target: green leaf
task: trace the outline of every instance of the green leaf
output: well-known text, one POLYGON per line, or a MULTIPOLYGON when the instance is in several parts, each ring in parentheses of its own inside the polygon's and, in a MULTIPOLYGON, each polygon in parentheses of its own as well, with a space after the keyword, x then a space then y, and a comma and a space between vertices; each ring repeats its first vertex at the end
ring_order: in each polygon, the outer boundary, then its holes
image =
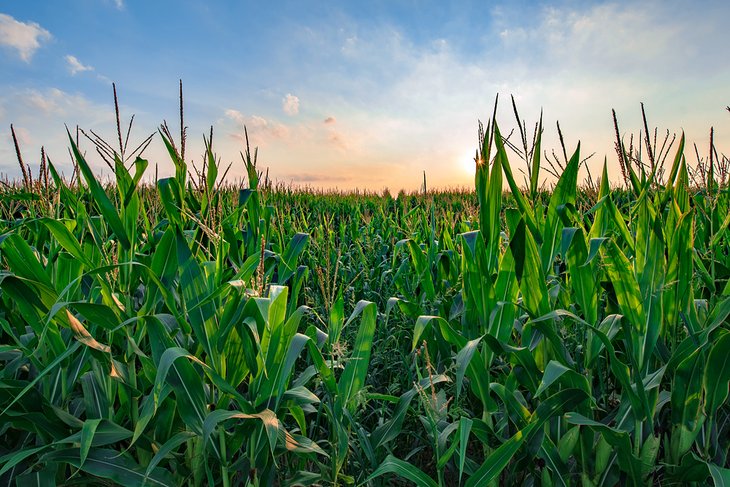
POLYGON ((435 299, 435 289, 431 271, 430 263, 426 254, 416 242, 411 239, 405 239, 397 242, 396 247, 400 247, 404 246, 408 249, 418 281, 422 287, 426 296, 430 300, 435 299))
POLYGON ((145 471, 145 479, 149 478, 156 467, 166 456, 172 452, 179 446, 189 440, 197 436, 195 433, 188 431, 183 431, 178 433, 164 443, 159 449, 149 463, 145 471))
POLYGON ((90 451, 86 460, 82 466, 78 448, 55 451, 43 456, 41 461, 50 462, 60 462, 67 463, 97 477, 108 479, 125 486, 173 486, 178 485, 169 473, 161 469, 156 469, 151 475, 146 476, 143 469, 127 454, 120 453, 116 451, 107 449, 94 449, 90 451))
POLYGON ((207 443, 212 433, 219 423, 233 419, 256 420, 261 421, 267 436, 270 453, 273 455, 275 450, 280 433, 283 427, 276 415, 273 411, 267 409, 259 413, 253 413, 249 414, 238 411, 217 410, 208 414, 202 428, 202 433, 203 441, 207 443))
POLYGON ((461 417, 459 421, 459 482, 461 483, 467 456, 467 450, 471 429, 474 421, 466 417, 461 417))
POLYGON ((702 381, 705 370, 705 355, 703 349, 697 349, 677 366, 671 391, 671 414, 673 427, 670 439, 669 452, 670 461, 678 463, 683 455, 691 448, 705 420, 701 407, 701 401, 702 381))
POLYGON ((50 279, 30 246, 17 232, 0 236, 0 246, 3 252, 3 258, 16 276, 29 280, 34 281, 51 290, 55 291, 50 279))
POLYGON ((583 390, 588 394, 591 390, 586 377, 556 361, 551 360, 546 367, 542 380, 538 389, 535 394, 536 397, 540 396, 543 392, 549 388, 553 383, 562 379, 573 387, 579 388, 583 390))
POLYGON ((11 452, 1 457, 0 458, 0 465, 3 465, 0 471, 0 477, 17 465, 26 459, 38 453, 51 448, 52 445, 45 445, 37 447, 25 449, 15 452, 11 452))
POLYGON ((338 389, 342 397, 343 404, 349 406, 352 400, 364 385, 368 370, 373 341, 376 326, 377 312, 376 304, 362 301, 363 305, 361 322, 351 356, 350 356, 338 383, 338 389))
POLYGON ((309 354, 317 370, 328 393, 333 396, 337 394, 337 384, 335 380, 335 376, 332 370, 326 362, 321 352, 317 347, 316 341, 310 336, 310 339, 307 343, 309 354))
POLYGON ((475 487, 487 485, 495 479, 508 464, 525 440, 535 428, 538 423, 531 423, 522 430, 519 431, 489 455, 482 465, 479 468, 467 481, 465 487, 475 487))
POLYGON ((174 178, 164 178, 157 181, 158 190, 160 194, 160 198, 170 223, 176 226, 180 226, 182 223, 182 217, 181 213, 182 203, 179 198, 180 191, 178 185, 178 180, 174 178))
POLYGON ((69 131, 68 135, 74 157, 94 199, 105 221, 110 227, 124 249, 129 250, 131 245, 123 224, 115 207, 100 184, 95 177, 91 169, 80 152, 69 131))
POLYGON ((496 269, 500 251, 501 237, 501 226, 500 214, 502 210, 502 194, 503 190, 502 165, 502 157, 505 155, 500 152, 494 161, 489 179, 489 184, 486 205, 480 202, 480 228, 485 240, 487 252, 487 267, 490 273, 496 269))
POLYGON ((45 225, 54 236, 60 245, 75 258, 82 262, 86 267, 93 267, 93 263, 89 259, 83 251, 79 242, 75 236, 71 233, 66 225, 62 221, 49 218, 42 218, 38 220, 45 225))
POLYGON ((80 343, 74 343, 62 354, 57 357, 31 381, 28 384, 19 394, 15 396, 11 402, 0 412, 0 417, 4 416, 10 409, 16 403, 29 391, 33 389, 36 384, 46 375, 51 372, 56 370, 59 364, 69 356, 73 354, 81 345, 80 343))
POLYGON ((464 347, 459 350, 455 359, 457 368, 456 375, 456 395, 458 401, 464 376, 474 354, 477 350, 478 345, 480 344, 483 337, 479 337, 466 343, 464 347))
POLYGON ((527 226, 535 239, 541 239, 541 235, 537 226, 533 209, 527 202, 515 180, 508 160, 503 140, 497 125, 495 121, 494 127, 496 148, 501 161, 502 167, 513 197, 520 211, 521 216, 525 221, 527 226))
POLYGON ((719 338, 713 344, 708 356, 703 382, 705 393, 705 411, 708 416, 712 416, 718 411, 728 398, 730 383, 730 332, 722 330, 719 338))
POLYGON ((389 473, 394 474, 400 477, 408 480, 414 483, 419 487, 439 487, 439 485, 422 471, 413 465, 397 458, 392 455, 388 455, 384 461, 379 466, 368 478, 365 482, 369 482, 378 477, 389 473))
POLYGON ((40 470, 32 470, 16 477, 15 480, 17 486, 30 487, 53 487, 57 486, 55 476, 56 478, 57 468, 53 465, 52 465, 40 470))
POLYGON ((530 438, 533 433, 539 431, 546 422, 555 415, 562 414, 589 398, 585 391, 577 389, 565 389, 551 396, 540 404, 532 415, 529 424, 497 448, 485 461, 466 483, 466 487, 473 487, 486 485, 497 477, 508 464, 523 443, 530 438))
POLYGON ((199 360, 180 347, 171 347, 164 351, 159 362, 154 387, 154 397, 155 411, 158 407, 163 384, 167 380, 175 391, 175 395, 178 401, 177 407, 185 422, 195 431, 201 434, 204 420, 205 402, 205 395, 201 378, 187 360, 177 361, 181 358, 197 361, 199 360))
POLYGON ((730 487, 730 469, 720 467, 711 463, 707 463, 708 468, 711 476, 714 483, 715 487, 730 487))
POLYGON ((580 428, 576 426, 564 433, 558 442, 558 453, 560 458, 563 462, 567 462, 574 450, 580 438, 580 428))
POLYGON ((638 333, 643 334, 646 321, 643 310, 641 293, 629 260, 614 241, 610 240, 603 245, 604 259, 607 265, 607 272, 614 286, 621 311, 638 333))
POLYGON ((305 233, 296 233, 292 238, 284 251, 280 256, 280 263, 278 267, 278 284, 285 284, 294 273, 297 267, 297 260, 302 253, 309 240, 309 235, 305 233))
POLYGON ((560 214, 562 209, 569 206, 574 207, 576 203, 578 169, 580 164, 580 143, 574 152, 553 191, 549 204, 544 229, 541 251, 542 270, 545 275, 550 273, 556 255, 560 247, 562 232, 564 225, 560 214))
POLYGON ((399 399, 394 412, 390 419, 380 426, 377 427, 371 436, 371 441, 373 448, 377 449, 386 443, 394 439, 400 434, 407 412, 412 401, 421 390, 425 391, 437 384, 449 381, 448 377, 444 375, 436 375, 431 378, 424 378, 415 386, 403 394, 399 399))
POLYGON ((546 281, 541 269, 541 263, 537 245, 531 233, 526 231, 525 220, 521 220, 510 242, 510 248, 515 260, 516 275, 518 280, 526 309, 535 317, 546 314, 549 310, 549 305, 546 281))
POLYGON ((87 419, 84 423, 81 431, 80 454, 80 465, 83 466, 91 447, 95 432, 101 421, 101 419, 87 419))
POLYGON ((651 473, 655 468, 656 459, 660 446, 660 439, 658 436, 650 435, 645 441, 642 446, 640 454, 641 468, 642 475, 645 477, 651 473))
POLYGON ((601 433, 604 439, 613 447, 615 452, 618 456, 620 466, 630 477, 636 485, 640 484, 642 479, 641 462, 632 452, 633 450, 628 432, 618 430, 585 417, 577 413, 568 413, 565 416, 567 422, 571 424, 588 427, 596 432, 601 433))
POLYGON ((438 316, 424 316, 426 315, 417 317, 414 327, 412 342, 412 346, 411 350, 416 350, 419 344, 421 337, 431 324, 432 321, 439 323, 446 320, 438 316))
POLYGON ((111 421, 105 419, 97 420, 91 420, 87 419, 82 425, 82 430, 64 439, 59 441, 59 443, 80 443, 82 447, 86 444, 91 447, 105 446, 123 441, 133 436, 133 432, 111 421), (88 427, 84 431, 84 426, 91 421, 92 425, 88 427), (93 427, 93 422, 98 423, 93 427))

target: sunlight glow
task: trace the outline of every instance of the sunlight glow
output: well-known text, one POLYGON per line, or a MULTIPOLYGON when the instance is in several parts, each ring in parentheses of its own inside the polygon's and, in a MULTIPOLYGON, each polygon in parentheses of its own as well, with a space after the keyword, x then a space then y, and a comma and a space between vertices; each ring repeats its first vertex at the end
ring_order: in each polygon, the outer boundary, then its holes
POLYGON ((470 150, 465 154, 459 157, 458 162, 462 172, 469 175, 473 176, 476 171, 474 156, 474 151, 470 150))

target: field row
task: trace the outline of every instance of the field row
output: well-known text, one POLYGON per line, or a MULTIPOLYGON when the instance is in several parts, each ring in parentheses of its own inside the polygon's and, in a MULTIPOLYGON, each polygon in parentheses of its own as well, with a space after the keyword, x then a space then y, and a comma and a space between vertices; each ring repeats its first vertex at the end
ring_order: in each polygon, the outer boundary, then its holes
POLYGON ((255 152, 246 151, 247 188, 224 187, 210 139, 204 166, 193 174, 167 131, 162 135, 177 172, 152 187, 141 184, 149 163, 139 157, 127 165, 115 156, 115 186, 101 186, 70 136, 81 183, 62 180, 50 162, 37 180, 2 190, 0 252, 0 484, 63 485, 114 482, 123 485, 399 485, 407 481, 420 486, 730 484, 730 320, 730 218, 728 188, 709 172, 703 186, 691 185, 682 141, 666 169, 652 158, 644 166, 630 150, 620 154, 628 188, 611 190, 606 167, 595 189, 579 188, 580 149, 562 163, 560 179, 549 193, 540 187, 540 129, 530 151, 527 188, 518 187, 499 128, 489 123, 476 157, 475 193, 443 192, 393 196, 302 192, 270 187, 257 169, 255 152))

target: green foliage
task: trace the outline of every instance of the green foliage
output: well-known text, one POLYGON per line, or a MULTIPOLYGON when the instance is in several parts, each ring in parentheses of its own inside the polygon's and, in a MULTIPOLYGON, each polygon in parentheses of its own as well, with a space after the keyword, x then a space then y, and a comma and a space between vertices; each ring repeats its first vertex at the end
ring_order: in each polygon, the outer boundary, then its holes
POLYGON ((70 143, 84 183, 64 181, 48 162, 54 191, 7 187, 0 196, 0 483, 11 485, 119 484, 134 485, 381 485, 401 479, 420 485, 623 485, 727 483, 730 470, 730 323, 730 242, 728 189, 709 183, 703 188, 690 187, 682 138, 667 180, 629 168, 630 190, 611 189, 605 164, 598 192, 577 186, 582 154, 578 146, 550 194, 540 187, 542 120, 530 151, 524 138, 528 189, 521 191, 497 124, 490 119, 476 155, 475 193, 454 191, 419 194, 343 194, 275 187, 257 169, 257 151, 242 153, 248 186, 225 185, 211 137, 205 138, 205 164, 196 181, 166 130, 161 133, 175 168, 175 176, 144 185, 148 162, 137 157, 128 168, 117 156, 113 185, 99 183, 73 138, 70 143))

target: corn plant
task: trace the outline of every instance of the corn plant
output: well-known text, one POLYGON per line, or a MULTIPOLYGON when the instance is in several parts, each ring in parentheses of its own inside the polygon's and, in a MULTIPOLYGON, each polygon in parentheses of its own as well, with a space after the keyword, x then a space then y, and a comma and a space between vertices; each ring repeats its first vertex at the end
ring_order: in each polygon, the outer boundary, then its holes
POLYGON ((723 485, 730 480, 730 361, 730 223, 727 181, 712 138, 710 156, 690 167, 682 135, 669 150, 651 145, 645 120, 643 152, 617 138, 617 151, 626 187, 611 185, 606 161, 599 180, 580 185, 577 178, 587 163, 580 147, 551 158, 544 154, 542 116, 531 141, 514 105, 520 140, 515 146, 492 118, 479 131, 474 191, 424 188, 410 194, 326 191, 272 183, 247 141, 241 157, 247 184, 230 184, 209 132, 198 165, 186 153, 182 101, 180 141, 164 123, 159 132, 175 170, 174 176, 147 183, 150 163, 120 140, 118 150, 96 137, 89 138, 115 176, 104 184, 94 175, 79 137, 68 136, 76 173, 66 180, 44 151, 36 179, 15 143, 24 178, 0 187, 0 481, 8 485, 124 484, 128 485, 387 485, 403 481, 423 485, 723 485), (512 151, 527 164, 523 188, 519 181, 512 151), (546 189, 545 172, 556 176, 554 187, 546 189))

